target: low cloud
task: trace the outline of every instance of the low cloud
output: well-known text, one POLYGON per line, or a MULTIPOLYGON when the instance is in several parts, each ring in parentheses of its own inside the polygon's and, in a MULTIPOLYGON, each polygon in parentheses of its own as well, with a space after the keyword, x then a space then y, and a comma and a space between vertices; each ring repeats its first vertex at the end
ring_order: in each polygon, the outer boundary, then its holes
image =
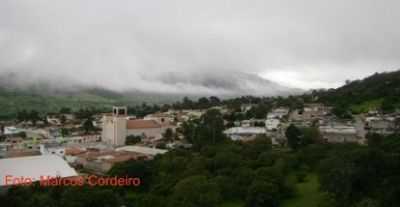
MULTIPOLYGON (((318 87, 337 87, 347 79, 355 79, 376 72, 396 69, 400 67, 400 36, 400 29, 397 25, 400 14, 397 10, 400 6, 400 2, 395 0, 380 2, 373 0, 348 0, 328 1, 314 0, 296 1, 284 0, 226 1, 156 0, 152 1, 126 0, 109 1, 105 0, 76 0, 64 1, 38 0, 2 0, 0 4, 0 73, 5 74, 13 73, 22 74, 22 81, 52 80, 56 83, 61 82, 70 82, 86 85, 96 85, 118 90, 132 89, 161 92, 222 92, 240 90, 243 83, 231 81, 247 81, 231 78, 239 74, 256 74, 287 86, 306 89, 318 87)), ((257 87, 265 91, 266 84, 249 86, 246 90, 257 91, 257 87)), ((271 91, 281 89, 271 85, 271 91)))

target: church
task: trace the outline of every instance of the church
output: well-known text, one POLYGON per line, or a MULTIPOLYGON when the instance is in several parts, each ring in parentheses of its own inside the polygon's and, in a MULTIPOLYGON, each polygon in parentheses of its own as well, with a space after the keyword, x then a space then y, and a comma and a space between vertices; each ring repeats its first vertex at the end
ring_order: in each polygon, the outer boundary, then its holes
POLYGON ((111 114, 107 114, 103 116, 102 141, 113 146, 121 146, 125 145, 126 137, 130 135, 141 136, 145 139, 150 140, 157 140, 162 138, 162 135, 168 127, 168 125, 160 122, 159 120, 145 119, 138 119, 129 117, 127 111, 127 107, 125 106, 120 107, 114 106, 111 114))

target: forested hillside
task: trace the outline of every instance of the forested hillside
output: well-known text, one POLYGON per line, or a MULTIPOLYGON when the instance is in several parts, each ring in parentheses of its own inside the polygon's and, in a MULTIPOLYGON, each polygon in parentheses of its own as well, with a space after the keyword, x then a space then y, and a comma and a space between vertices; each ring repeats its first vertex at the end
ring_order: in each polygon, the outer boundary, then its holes
POLYGON ((337 89, 333 89, 326 91, 319 91, 314 94, 318 96, 320 100, 328 104, 351 108, 354 113, 367 112, 370 109, 381 109, 384 111, 390 112, 400 105, 400 71, 396 71, 394 72, 376 73, 362 80, 348 81, 344 86, 337 89))
POLYGON ((152 104, 171 103, 183 97, 182 96, 176 95, 153 94, 137 92, 129 92, 121 93, 100 88, 85 88, 73 91, 53 90, 49 90, 45 87, 25 89, 0 87, 0 118, 4 119, 15 118, 18 111, 24 110, 29 111, 34 110, 40 113, 46 113, 57 112, 62 108, 69 108, 74 111, 86 108, 94 108, 98 110, 109 110, 114 105, 128 105, 132 106, 144 103, 152 104))

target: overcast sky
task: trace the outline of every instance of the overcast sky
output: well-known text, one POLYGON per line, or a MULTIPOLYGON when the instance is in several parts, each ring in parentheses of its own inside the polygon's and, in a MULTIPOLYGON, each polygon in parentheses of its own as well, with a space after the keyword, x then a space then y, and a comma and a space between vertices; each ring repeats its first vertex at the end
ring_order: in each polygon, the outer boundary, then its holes
POLYGON ((170 74, 185 74, 185 77, 201 73, 208 74, 221 74, 242 72, 253 73, 285 85, 304 89, 340 86, 347 79, 357 79, 376 72, 400 69, 400 0, 394 0, 250 0, 224 1, 218 0, 41 0, 0 0, 0 72, 14 72, 25 74, 27 79, 42 78, 72 80, 88 84, 96 84, 119 89, 124 88, 175 90, 163 81, 170 74))

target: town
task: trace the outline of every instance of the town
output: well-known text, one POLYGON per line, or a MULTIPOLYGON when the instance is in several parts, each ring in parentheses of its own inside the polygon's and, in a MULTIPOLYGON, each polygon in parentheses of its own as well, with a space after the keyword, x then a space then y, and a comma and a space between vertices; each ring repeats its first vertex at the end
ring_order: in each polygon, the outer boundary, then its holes
MULTIPOLYGON (((318 102, 304 103, 294 107, 288 107, 271 99, 268 106, 261 102, 257 104, 241 103, 232 104, 228 101, 222 101, 215 97, 199 99, 198 103, 208 103, 199 107, 182 107, 178 109, 165 107, 161 110, 152 112, 141 117, 129 114, 127 106, 115 106, 106 113, 100 113, 88 110, 75 113, 68 109, 63 109, 58 113, 46 114, 43 119, 30 119, 29 116, 9 121, 3 121, 1 126, 0 163, 13 163, 16 167, 20 163, 30 162, 42 167, 38 170, 53 176, 62 176, 66 177, 89 174, 105 175, 115 164, 131 160, 151 160, 156 156, 178 148, 189 149, 195 144, 185 136, 185 127, 190 122, 201 119, 208 111, 217 111, 223 118, 223 134, 234 142, 248 142, 257 138, 270 139, 273 146, 277 148, 294 148, 302 142, 319 143, 354 143, 360 145, 367 145, 369 136, 378 135, 386 136, 397 132, 400 128, 400 112, 383 113, 379 110, 373 110, 346 118, 340 118, 336 116, 333 107, 318 102), (289 130, 302 131, 303 141, 298 137, 291 136, 289 130)), ((191 101, 186 98, 183 103, 191 101)))

